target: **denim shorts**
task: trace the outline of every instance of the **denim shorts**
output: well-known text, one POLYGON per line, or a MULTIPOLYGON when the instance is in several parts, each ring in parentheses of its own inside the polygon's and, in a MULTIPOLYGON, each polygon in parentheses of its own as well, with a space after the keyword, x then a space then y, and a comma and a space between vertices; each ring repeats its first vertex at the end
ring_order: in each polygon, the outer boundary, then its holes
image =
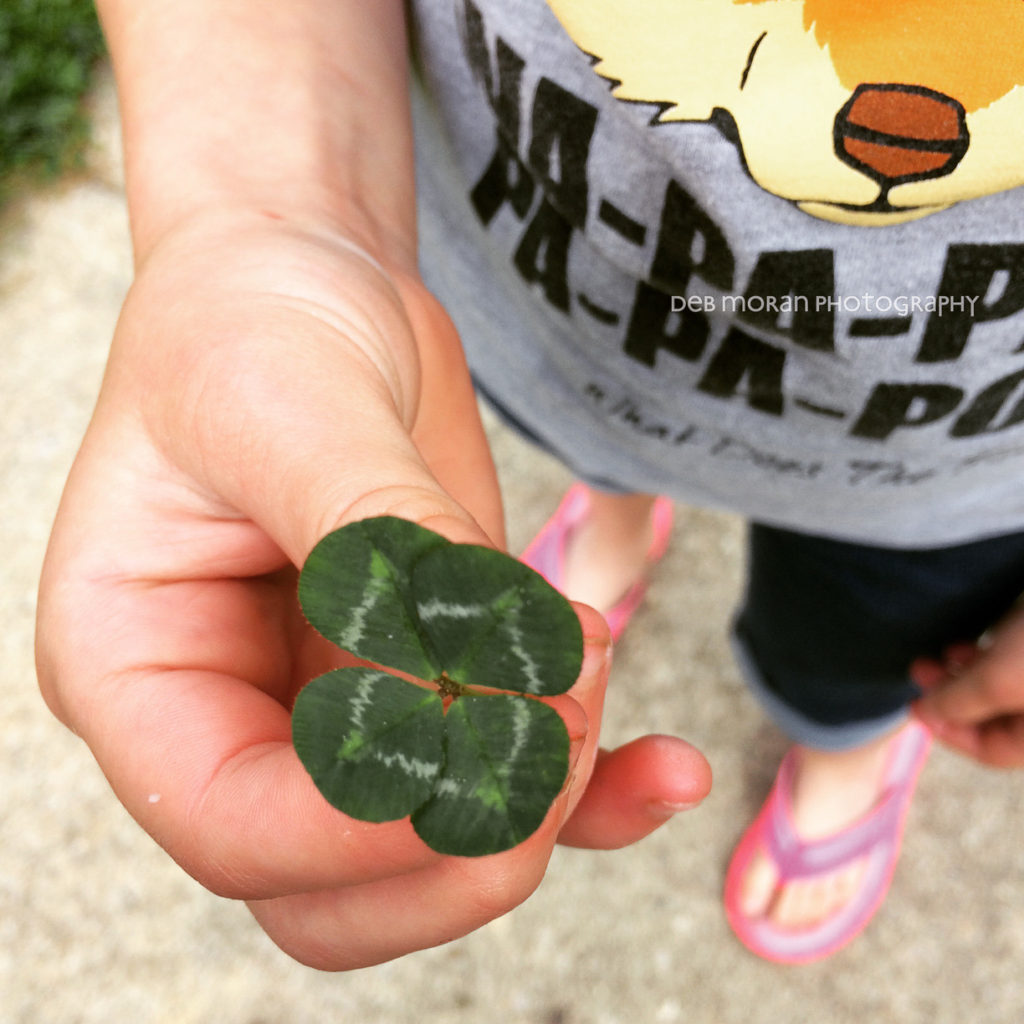
POLYGON ((976 640, 1007 612, 1024 591, 1024 532, 949 547, 907 550, 870 547, 753 524, 749 528, 747 591, 734 626, 734 649, 750 685, 776 723, 796 742, 833 751, 858 745, 893 727, 907 715, 907 705, 920 694, 908 676, 908 665, 918 656, 937 656, 951 643, 976 640))

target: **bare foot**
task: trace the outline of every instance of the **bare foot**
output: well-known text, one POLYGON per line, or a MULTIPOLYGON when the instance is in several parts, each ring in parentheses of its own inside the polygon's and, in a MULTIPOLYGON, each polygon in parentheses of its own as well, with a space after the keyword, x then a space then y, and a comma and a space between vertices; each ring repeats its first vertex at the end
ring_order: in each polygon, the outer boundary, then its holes
POLYGON ((653 535, 651 517, 656 497, 644 494, 617 495, 588 489, 589 513, 570 538, 566 552, 565 565, 564 592, 572 599, 586 603, 604 613, 612 608, 643 575, 653 535))
MULTIPOLYGON (((806 840, 822 839, 835 834, 855 822, 871 809, 879 798, 888 750, 898 730, 857 749, 837 753, 823 752, 800 747, 792 799, 793 816, 797 833, 806 840)), ((863 858, 837 871, 781 885, 774 864, 763 853, 753 858, 743 881, 740 898, 743 913, 750 918, 767 917, 778 926, 791 929, 810 928, 840 910, 855 894, 866 866, 863 858)))

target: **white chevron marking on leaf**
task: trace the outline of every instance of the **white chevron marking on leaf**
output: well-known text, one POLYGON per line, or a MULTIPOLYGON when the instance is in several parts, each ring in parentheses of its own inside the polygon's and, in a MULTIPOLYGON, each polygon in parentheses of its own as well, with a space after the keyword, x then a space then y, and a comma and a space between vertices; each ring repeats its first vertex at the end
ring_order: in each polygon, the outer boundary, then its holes
POLYGON ((455 779, 448 777, 439 779, 433 791, 438 795, 460 795, 461 789, 458 783, 455 779))
POLYGON ((468 619, 486 617, 489 613, 488 606, 480 604, 464 604, 443 601, 435 598, 428 602, 417 605, 417 610, 421 619, 428 621, 437 618, 468 619))
POLYGON ((530 716, 525 700, 519 699, 514 703, 513 720, 513 742, 507 758, 508 766, 517 759, 526 743, 529 734, 530 716))
POLYGON ((351 651, 361 641, 364 635, 367 617, 376 605, 381 596, 390 589, 390 580, 380 577, 373 577, 368 582, 363 594, 361 603, 351 611, 351 617, 339 635, 338 645, 351 651))
POLYGON ((365 675, 359 678, 356 688, 356 694, 351 700, 349 705, 351 709, 351 726, 354 731, 361 731, 363 726, 363 717, 365 709, 372 704, 372 691, 374 681, 383 677, 382 672, 375 675, 365 675))
POLYGON ((521 662, 523 669, 523 673, 527 681, 526 691, 535 694, 540 693, 543 687, 543 680, 539 673, 539 668, 535 660, 526 649, 523 643, 524 637, 519 625, 510 618, 501 625, 510 638, 509 646, 512 653, 521 662))
POLYGON ((381 752, 376 752, 375 759, 389 768, 394 767, 396 764, 401 767, 404 773, 422 779, 431 779, 436 775, 439 767, 437 763, 423 761, 422 759, 410 757, 400 752, 394 752, 388 755, 381 752))
MULTIPOLYGON (((537 694, 541 692, 544 684, 539 672, 539 666, 524 645, 524 637, 523 632, 512 618, 510 610, 509 617, 499 622, 499 629, 508 638, 510 651, 521 663, 524 677, 527 681, 526 692, 537 694)), ((492 618, 490 606, 482 604, 465 604, 445 601, 435 598, 428 602, 416 605, 421 620, 428 621, 438 618, 446 618, 462 620, 492 618)))

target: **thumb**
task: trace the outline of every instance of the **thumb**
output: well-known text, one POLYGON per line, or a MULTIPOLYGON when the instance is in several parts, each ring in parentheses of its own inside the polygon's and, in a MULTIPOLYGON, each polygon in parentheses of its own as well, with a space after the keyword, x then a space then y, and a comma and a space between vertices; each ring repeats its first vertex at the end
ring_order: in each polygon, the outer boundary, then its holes
POLYGON ((251 517, 296 565, 301 565, 316 542, 339 525, 373 516, 390 515, 416 522, 457 542, 504 546, 499 487, 458 339, 448 319, 424 289, 405 285, 399 312, 382 301, 373 342, 338 332, 332 324, 282 315, 279 322, 264 313, 259 326, 259 344, 246 347, 244 360, 228 347, 226 358, 218 362, 215 352, 207 361, 202 402, 209 396, 211 405, 191 415, 196 432, 182 457, 215 493, 251 517))
POLYGON ((572 815, 563 827, 559 841, 565 845, 601 849, 616 849, 638 841, 681 811, 694 807, 706 797, 711 787, 711 768, 701 752, 681 739, 663 735, 649 735, 637 739, 613 751, 600 751, 588 786, 572 815))

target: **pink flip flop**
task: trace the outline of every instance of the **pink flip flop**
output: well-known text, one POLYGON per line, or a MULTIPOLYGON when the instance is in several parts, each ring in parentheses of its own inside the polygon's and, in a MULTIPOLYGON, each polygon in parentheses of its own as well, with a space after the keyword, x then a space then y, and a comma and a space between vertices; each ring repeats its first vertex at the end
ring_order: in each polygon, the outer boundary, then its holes
POLYGON ((904 727, 890 749, 882 793, 874 808, 852 826, 829 838, 805 842, 795 832, 790 801, 795 765, 792 750, 783 760, 771 792, 759 816, 748 829, 734 852, 727 875, 724 898, 728 921, 739 939, 751 950, 767 960, 790 964, 808 963, 829 956, 850 942, 866 927, 886 896, 898 859, 907 811, 931 744, 931 733, 921 724, 913 720, 904 727), (845 907, 808 929, 784 929, 763 918, 750 918, 742 913, 740 901, 741 882, 756 852, 765 851, 775 864, 781 883, 834 871, 864 856, 868 862, 857 893, 845 907))
MULTIPOLYGON (((521 555, 520 560, 543 575, 551 585, 561 590, 564 577, 565 552, 572 533, 585 519, 590 509, 586 489, 582 484, 575 484, 568 491, 555 512, 521 555)), ((670 498, 658 497, 655 502, 652 514, 653 538, 645 560, 649 568, 663 556, 668 546, 673 520, 673 507, 670 498)), ((634 584, 605 616, 613 640, 618 640, 646 593, 647 581, 643 579, 634 584)))

